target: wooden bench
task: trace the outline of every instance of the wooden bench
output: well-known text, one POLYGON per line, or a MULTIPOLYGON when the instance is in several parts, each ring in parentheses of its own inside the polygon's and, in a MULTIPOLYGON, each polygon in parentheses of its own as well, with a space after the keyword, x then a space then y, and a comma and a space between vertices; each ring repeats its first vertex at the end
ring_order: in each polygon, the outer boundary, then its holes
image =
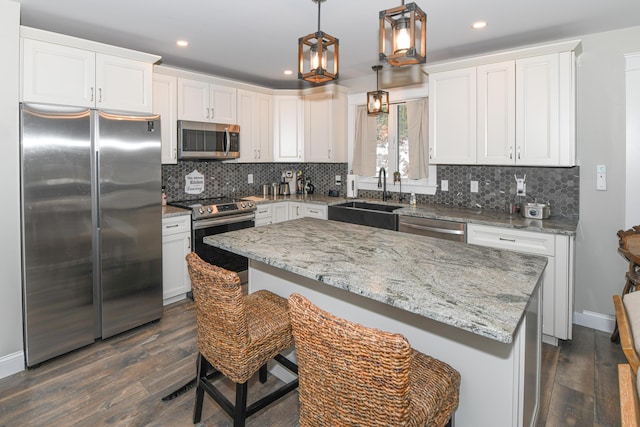
MULTIPOLYGON (((633 373, 637 375, 638 368, 640 367, 640 359, 636 346, 632 328, 632 319, 640 319, 640 313, 640 298, 640 292, 634 292, 622 296, 614 294, 613 299, 615 310, 620 342, 623 351, 627 360, 633 371, 633 373), (634 309, 632 313, 628 313, 626 305, 631 307, 638 306, 637 310, 634 309), (626 300, 623 303, 623 296, 626 300)), ((636 334, 640 333, 640 327, 637 328, 636 334)))
POLYGON ((640 403, 638 397, 637 378, 629 364, 618 364, 618 374, 620 398, 620 407, 621 427, 635 427, 640 426, 640 403))
POLYGON ((618 364, 618 375, 620 398, 620 414, 622 427, 640 427, 640 412, 639 389, 637 379, 638 368, 640 367, 640 359, 636 342, 640 343, 640 292, 636 291, 622 296, 614 294, 613 298, 619 335, 620 343, 628 364, 618 364))

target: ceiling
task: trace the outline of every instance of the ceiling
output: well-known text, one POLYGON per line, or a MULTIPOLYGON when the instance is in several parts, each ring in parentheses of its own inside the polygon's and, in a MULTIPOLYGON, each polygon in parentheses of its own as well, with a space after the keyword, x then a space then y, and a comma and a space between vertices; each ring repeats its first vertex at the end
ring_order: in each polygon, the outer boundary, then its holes
MULTIPOLYGON (((110 0, 18 0, 21 4, 21 24, 28 26, 160 55, 164 65, 174 66, 277 89, 297 89, 310 85, 297 79, 297 40, 318 29, 318 5, 311 0, 235 0, 156 0, 152 1, 110 0), (175 45, 178 39, 188 40, 190 44, 184 49, 175 45), (294 71, 292 76, 283 75, 286 69, 294 71)), ((640 25, 640 0, 416 0, 427 15, 427 62, 434 62, 626 27, 640 25), (473 30, 470 25, 477 20, 487 20, 488 26, 482 30, 473 30)), ((340 47, 340 80, 344 81, 374 74, 370 66, 378 64, 378 22, 379 11, 401 5, 401 0, 327 0, 321 4, 321 30, 339 39, 340 47)))

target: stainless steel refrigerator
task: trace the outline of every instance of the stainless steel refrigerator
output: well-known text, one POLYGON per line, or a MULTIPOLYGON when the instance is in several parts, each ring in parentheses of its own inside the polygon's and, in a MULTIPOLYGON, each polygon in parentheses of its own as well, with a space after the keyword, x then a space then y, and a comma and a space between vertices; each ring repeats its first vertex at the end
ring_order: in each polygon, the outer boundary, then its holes
POLYGON ((161 181, 159 116, 134 116, 89 109, 22 104, 20 114, 23 294, 24 334, 26 365, 31 366, 93 342, 99 337, 106 338, 162 317, 162 265, 160 196, 161 181))

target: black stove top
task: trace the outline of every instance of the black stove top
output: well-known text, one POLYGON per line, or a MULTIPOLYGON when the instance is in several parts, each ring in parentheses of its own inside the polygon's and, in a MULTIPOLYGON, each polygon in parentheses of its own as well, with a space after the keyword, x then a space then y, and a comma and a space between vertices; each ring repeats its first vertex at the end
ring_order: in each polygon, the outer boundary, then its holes
POLYGON ((256 206, 253 202, 224 196, 200 199, 169 202, 170 205, 185 209, 191 210, 193 220, 210 218, 227 215, 240 214, 256 210, 256 206))

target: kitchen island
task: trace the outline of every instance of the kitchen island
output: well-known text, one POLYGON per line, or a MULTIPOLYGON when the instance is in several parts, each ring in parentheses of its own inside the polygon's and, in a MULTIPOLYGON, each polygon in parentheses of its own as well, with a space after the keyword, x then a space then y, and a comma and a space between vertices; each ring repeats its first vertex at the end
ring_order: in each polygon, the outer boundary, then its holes
POLYGON ((529 426, 536 422, 539 398, 540 358, 540 286, 546 262, 545 258, 338 222, 304 218, 286 223, 235 231, 204 238, 206 243, 243 255, 250 259, 249 290, 268 289, 284 297, 294 292, 300 293, 325 310, 365 325, 404 334, 414 348, 444 361, 459 371, 462 377, 459 408, 456 414, 457 426, 529 426))

